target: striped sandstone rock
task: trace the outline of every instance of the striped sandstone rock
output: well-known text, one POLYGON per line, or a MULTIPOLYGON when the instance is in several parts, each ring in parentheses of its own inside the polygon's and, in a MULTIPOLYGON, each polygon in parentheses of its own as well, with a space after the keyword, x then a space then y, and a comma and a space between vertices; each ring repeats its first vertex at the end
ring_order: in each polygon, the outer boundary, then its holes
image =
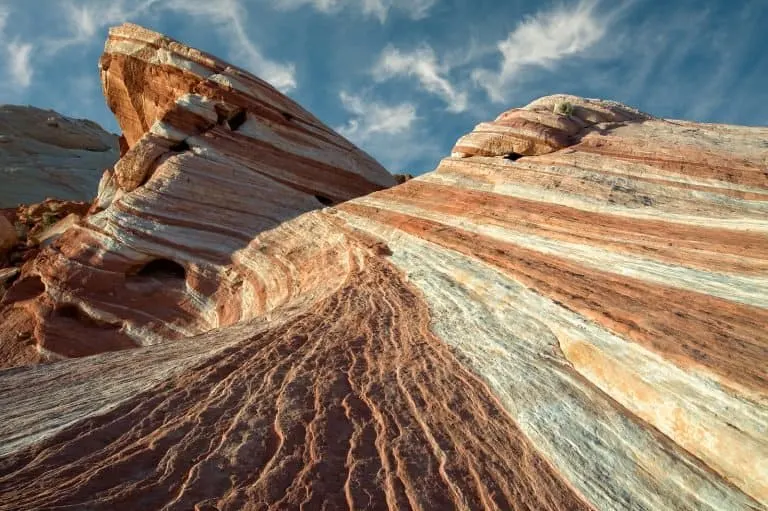
POLYGON ((130 26, 113 30, 102 65, 108 98, 124 129, 128 151, 104 185, 106 206, 45 250, 6 296, 6 302, 36 310, 34 347, 51 358, 117 351, 0 372, 0 509, 70 507, 96 509, 651 509, 709 510, 764 509, 768 503, 768 174, 768 130, 657 119, 616 103, 562 96, 542 98, 464 136, 435 171, 385 190, 391 179, 378 165, 262 82, 158 35, 130 26), (227 126, 232 104, 247 113, 238 130, 227 126), (574 106, 570 116, 554 114, 554 105, 566 101, 574 106), (334 206, 321 209, 315 194, 330 198, 334 206), (163 78, 154 87, 142 76, 163 78))

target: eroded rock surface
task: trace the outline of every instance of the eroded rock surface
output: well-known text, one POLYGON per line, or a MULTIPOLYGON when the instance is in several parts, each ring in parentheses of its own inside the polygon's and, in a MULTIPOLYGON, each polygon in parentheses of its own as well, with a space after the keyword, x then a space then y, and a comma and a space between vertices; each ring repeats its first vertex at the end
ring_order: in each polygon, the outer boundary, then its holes
POLYGON ((616 103, 561 96, 546 97, 468 133, 436 171, 358 198, 346 200, 392 183, 382 168, 261 81, 157 35, 129 25, 113 31, 103 61, 106 94, 125 130, 126 152, 119 165, 102 179, 100 209, 31 260, 6 295, 4 326, 23 335, 0 343, 61 357, 117 351, 0 373, 0 509, 79 507, 93 509, 690 509, 764 509, 768 501, 768 215, 768 130, 657 119, 616 103), (556 114, 556 103, 569 102, 571 115, 556 114), (317 193, 337 205, 321 209, 317 193))
MULTIPOLYGON (((105 96, 124 132, 124 154, 117 164, 103 174, 91 215, 71 229, 24 269, 15 286, 22 290, 31 285, 46 292, 32 297, 22 292, 37 352, 29 352, 27 337, 20 347, 8 338, 0 344, 1 359, 20 361, 13 349, 24 350, 26 362, 45 361, 143 345, 194 335, 262 314, 297 294, 313 295, 314 279, 303 287, 300 281, 311 273, 300 268, 328 256, 320 251, 304 250, 296 269, 279 267, 276 271, 296 273, 295 281, 287 288, 277 274, 266 283, 252 279, 252 254, 273 249, 252 243, 255 236, 303 213, 394 185, 395 179, 375 161, 268 84, 221 61, 132 24, 112 29, 100 64, 105 96)), ((5 298, 6 309, 22 307, 12 287, 5 298)))
POLYGON ((39 203, 49 197, 77 201, 89 201, 93 199, 99 179, 106 168, 112 167, 119 157, 117 136, 107 132, 91 121, 68 118, 50 110, 2 104, 0 108, 0 199, 0 208, 11 208, 23 204, 39 203))

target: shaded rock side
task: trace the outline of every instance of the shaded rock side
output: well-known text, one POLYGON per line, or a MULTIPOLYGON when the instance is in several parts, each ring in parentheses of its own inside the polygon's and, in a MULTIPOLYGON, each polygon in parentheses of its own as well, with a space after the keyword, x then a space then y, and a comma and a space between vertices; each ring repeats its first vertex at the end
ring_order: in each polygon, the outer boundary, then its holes
MULTIPOLYGON (((763 510, 768 502, 768 343, 767 130, 656 119, 615 103, 558 96, 540 99, 522 110, 542 114, 538 126, 506 126, 501 134, 461 141, 434 172, 332 207, 293 212, 264 228, 229 182, 232 156, 219 145, 227 128, 187 141, 191 150, 163 161, 133 192, 120 188, 106 175, 103 188, 115 193, 107 209, 59 237, 8 291, 16 305, 49 301, 60 320, 41 319, 46 348, 66 339, 61 351, 79 346, 65 333, 78 324, 103 332, 116 320, 119 330, 148 346, 0 372, 0 509, 79 507, 94 509, 464 509, 763 510), (219 192, 239 215, 195 206, 219 192), (206 332, 180 341, 159 342, 179 328, 206 332), (570 115, 551 117, 556 102, 570 101, 570 115), (510 138, 532 139, 533 149, 509 147, 510 138), (78 273, 60 281, 47 267, 78 273), (197 179, 206 184, 206 194, 192 195, 197 179), (173 203, 183 189, 195 201, 173 203), (155 308, 146 308, 140 297, 152 296, 155 308), (572 127, 551 133, 553 121, 572 127), (215 154, 198 170, 195 160, 215 154), (121 281, 125 266, 139 265, 121 281)), ((261 207, 303 203, 288 185, 259 196, 261 207)))
POLYGON ((23 204, 37 203, 49 198, 79 201, 91 201, 96 194, 97 186, 104 169, 112 167, 119 157, 117 136, 107 132, 92 121, 68 118, 53 111, 24 106, 2 105, 0 109, 0 199, 0 208, 11 208, 23 204))
POLYGON ((0 260, 4 260, 9 252, 18 242, 18 235, 13 225, 4 215, 0 215, 0 260))

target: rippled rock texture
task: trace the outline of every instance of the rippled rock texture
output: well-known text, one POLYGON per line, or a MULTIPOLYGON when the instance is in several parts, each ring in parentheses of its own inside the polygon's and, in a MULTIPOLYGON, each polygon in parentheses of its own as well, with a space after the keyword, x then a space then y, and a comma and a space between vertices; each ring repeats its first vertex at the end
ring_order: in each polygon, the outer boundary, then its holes
POLYGON ((104 170, 113 166, 119 157, 117 136, 107 132, 91 121, 69 118, 52 111, 25 106, 1 105, 0 110, 0 201, 0 208, 12 208, 22 204, 38 203, 49 197, 75 201, 91 201, 96 193, 96 187, 104 170))
POLYGON ((382 167, 261 81, 198 52, 131 25, 112 31, 102 63, 106 94, 125 132, 126 155, 104 179, 94 213, 39 254, 5 296, 6 306, 32 315, 6 315, 3 330, 24 331, 24 320, 34 325, 32 337, 2 341, 54 358, 102 354, 0 372, 0 509, 71 508, 104 509, 764 509, 768 500, 768 277, 768 130, 657 119, 615 103, 564 96, 546 97, 475 128, 433 172, 396 185, 382 167))

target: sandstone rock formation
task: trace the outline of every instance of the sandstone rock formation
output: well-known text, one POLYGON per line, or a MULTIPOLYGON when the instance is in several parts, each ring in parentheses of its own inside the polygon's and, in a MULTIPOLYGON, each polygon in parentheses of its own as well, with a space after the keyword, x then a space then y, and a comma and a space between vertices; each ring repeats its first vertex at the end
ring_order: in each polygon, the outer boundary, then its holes
POLYGON ((15 246, 18 241, 18 236, 12 223, 4 216, 0 214, 0 259, 4 258, 9 251, 15 246))
POLYGON ((113 29, 102 64, 105 93, 125 132, 126 154, 103 179, 93 213, 29 262, 6 295, 2 331, 18 331, 18 339, 1 338, 2 355, 13 362, 104 354, 0 372, 0 509, 72 508, 105 509, 764 509, 768 503, 768 200, 768 130, 657 119, 616 103, 555 95, 508 112, 462 138, 436 171, 381 191, 393 181, 376 163, 266 84, 217 60, 135 26, 113 29), (571 115, 556 114, 554 105, 566 101, 573 106, 571 115))
POLYGON ((48 197, 79 201, 89 201, 93 199, 99 179, 105 169, 113 166, 119 157, 117 137, 107 132, 91 121, 68 118, 52 111, 29 107, 2 105, 0 109, 0 198, 0 208, 12 208, 22 203, 27 204, 40 202, 48 197))
MULTIPOLYGON (((112 30, 100 63, 105 95, 125 134, 124 156, 102 177, 94 213, 28 266, 5 298, 6 307, 27 314, 29 331, 20 345, 9 339, 0 344, 0 363, 13 364, 86 355, 190 336, 263 314, 298 293, 313 293, 314 279, 303 288, 300 268, 281 268, 296 273, 295 283, 287 288, 277 274, 267 283, 252 278, 252 254, 272 250, 252 243, 254 236, 306 212, 390 186, 395 179, 375 161, 263 81, 207 55, 131 24, 112 30)), ((306 263, 323 254, 306 250, 306 263)))
MULTIPOLYGON (((19 274, 23 265, 36 257, 39 253, 41 244, 50 244, 70 227, 81 220, 92 207, 88 203, 53 199, 48 199, 42 202, 30 205, 21 205, 16 208, 8 208, 0 210, 0 303, 6 289, 19 274)), ((3 360, 2 365, 13 365, 22 361, 3 360)), ((15 335, 19 332, 9 332, 5 335, 15 335)))

